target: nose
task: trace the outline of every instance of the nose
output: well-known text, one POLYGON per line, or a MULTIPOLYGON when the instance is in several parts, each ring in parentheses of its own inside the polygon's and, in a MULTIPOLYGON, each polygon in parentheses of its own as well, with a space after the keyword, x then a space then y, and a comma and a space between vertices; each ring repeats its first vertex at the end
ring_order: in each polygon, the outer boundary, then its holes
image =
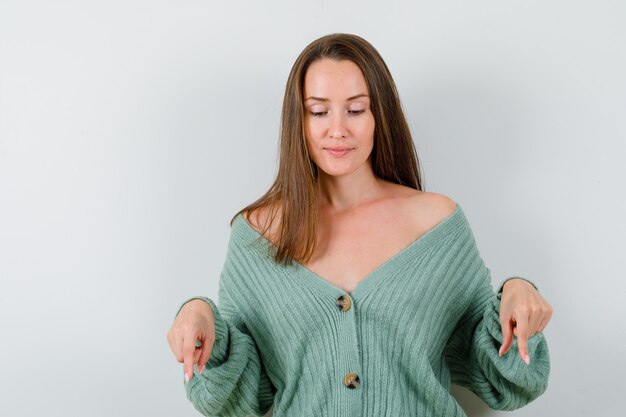
POLYGON ((345 138, 347 134, 347 130, 344 118, 342 114, 335 114, 331 120, 331 124, 329 127, 330 133, 330 137, 334 139, 339 138, 345 138))

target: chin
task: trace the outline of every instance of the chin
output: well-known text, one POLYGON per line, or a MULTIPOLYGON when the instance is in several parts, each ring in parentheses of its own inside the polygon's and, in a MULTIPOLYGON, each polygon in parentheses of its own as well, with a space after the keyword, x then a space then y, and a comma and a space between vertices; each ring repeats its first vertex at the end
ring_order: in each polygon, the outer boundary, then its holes
POLYGON ((329 176, 337 177, 351 174, 357 169, 352 166, 341 166, 343 167, 335 166, 322 166, 318 165, 318 170, 322 171, 325 174, 329 176))
POLYGON ((334 158, 326 158, 324 154, 319 161, 314 159, 315 164, 318 168, 318 172, 322 172, 327 175, 337 177, 351 174, 360 169, 364 164, 370 164, 369 158, 358 162, 358 155, 354 154, 352 158, 348 158, 335 160, 334 158))

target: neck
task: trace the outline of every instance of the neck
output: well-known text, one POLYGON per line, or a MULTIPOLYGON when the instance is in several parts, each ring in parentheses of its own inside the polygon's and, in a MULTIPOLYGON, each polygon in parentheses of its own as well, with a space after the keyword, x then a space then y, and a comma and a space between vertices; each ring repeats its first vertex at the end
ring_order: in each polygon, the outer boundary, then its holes
POLYGON ((329 175, 320 170, 317 182, 318 199, 320 206, 330 211, 345 211, 376 198, 380 195, 383 186, 382 181, 375 176, 369 164, 365 162, 358 170, 346 175, 337 176, 329 175))

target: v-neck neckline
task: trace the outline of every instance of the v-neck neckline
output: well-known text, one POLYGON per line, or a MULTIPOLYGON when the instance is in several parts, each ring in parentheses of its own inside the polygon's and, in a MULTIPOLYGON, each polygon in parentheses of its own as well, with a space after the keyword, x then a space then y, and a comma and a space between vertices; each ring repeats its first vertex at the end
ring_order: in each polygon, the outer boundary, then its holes
MULTIPOLYGON (((430 229, 425 232, 405 247, 387 259, 359 280, 359 281, 351 293, 333 284, 329 281, 294 259, 293 262, 296 266, 296 270, 306 279, 323 291, 330 291, 334 296, 346 295, 352 298, 359 296, 367 290, 375 286, 378 277, 382 277, 386 276, 385 272, 390 272, 399 265, 401 265, 403 259, 430 242, 446 235, 446 230, 455 224, 454 219, 460 219, 463 215, 463 211, 458 202, 453 212, 430 229)), ((235 221, 240 221, 243 225, 248 236, 256 239, 261 238, 261 240, 267 248, 274 248, 274 246, 265 236, 260 233, 244 218, 241 212, 236 216, 235 221)))

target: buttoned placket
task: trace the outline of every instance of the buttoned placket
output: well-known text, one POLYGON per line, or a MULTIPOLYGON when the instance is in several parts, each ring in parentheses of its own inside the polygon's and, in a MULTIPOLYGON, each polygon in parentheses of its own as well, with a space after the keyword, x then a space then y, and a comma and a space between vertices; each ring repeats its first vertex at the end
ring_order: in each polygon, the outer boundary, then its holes
MULTIPOLYGON (((347 388, 353 389, 357 388, 360 384, 360 378, 358 374, 353 372, 349 372, 344 377, 344 383, 347 388)), ((338 297, 336 304, 341 312, 348 312, 351 308, 352 303, 350 297, 345 295, 342 295, 338 297)))
POLYGON ((350 415, 363 415, 361 410, 362 402, 362 391, 365 380, 362 374, 359 340, 357 333, 357 311, 352 297, 345 293, 338 292, 334 301, 338 313, 339 337, 339 342, 338 351, 340 356, 336 359, 339 366, 336 377, 337 383, 342 385, 345 391, 346 406, 350 411, 350 415))

